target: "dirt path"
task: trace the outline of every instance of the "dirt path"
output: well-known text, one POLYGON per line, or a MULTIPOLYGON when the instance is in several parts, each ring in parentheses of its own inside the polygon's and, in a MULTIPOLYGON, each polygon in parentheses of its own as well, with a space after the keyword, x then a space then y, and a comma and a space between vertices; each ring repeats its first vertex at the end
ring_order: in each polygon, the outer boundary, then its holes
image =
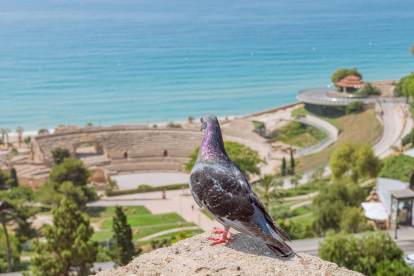
POLYGON ((300 207, 311 204, 312 202, 312 200, 308 200, 308 201, 301 202, 293 205, 291 207, 290 205, 290 210, 293 210, 300 207))

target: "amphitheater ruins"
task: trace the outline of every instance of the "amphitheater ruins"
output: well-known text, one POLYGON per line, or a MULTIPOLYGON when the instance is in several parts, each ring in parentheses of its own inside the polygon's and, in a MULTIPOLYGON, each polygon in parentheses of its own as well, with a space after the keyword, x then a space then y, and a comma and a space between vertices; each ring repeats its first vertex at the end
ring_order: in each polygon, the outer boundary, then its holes
MULTIPOLYGON (((146 172, 183 172, 185 163, 189 160, 188 156, 199 146, 203 136, 199 124, 189 124, 178 128, 155 128, 144 126, 86 127, 84 128, 72 127, 61 129, 53 134, 33 137, 30 146, 30 155, 21 155, 13 157, 9 160, 9 165, 16 168, 20 185, 29 186, 36 189, 40 187, 48 177, 53 161, 51 151, 58 147, 68 149, 73 157, 80 159, 92 172, 96 182, 103 181, 112 175, 146 172)), ((224 140, 241 143, 259 152, 260 157, 267 162, 261 168, 263 173, 275 172, 280 165, 282 157, 288 157, 288 146, 269 144, 266 139, 255 133, 252 122, 253 116, 220 122, 222 127, 224 140)), ((272 112, 285 112, 290 114, 290 110, 297 107, 292 105, 272 112)))

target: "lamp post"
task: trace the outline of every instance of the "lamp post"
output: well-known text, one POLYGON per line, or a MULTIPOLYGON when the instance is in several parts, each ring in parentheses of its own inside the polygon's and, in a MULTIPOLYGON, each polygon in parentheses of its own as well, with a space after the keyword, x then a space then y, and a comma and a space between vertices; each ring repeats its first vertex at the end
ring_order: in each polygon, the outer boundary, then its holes
POLYGON ((398 225, 399 217, 399 209, 397 208, 396 222, 395 233, 395 239, 398 239, 397 234, 398 225))

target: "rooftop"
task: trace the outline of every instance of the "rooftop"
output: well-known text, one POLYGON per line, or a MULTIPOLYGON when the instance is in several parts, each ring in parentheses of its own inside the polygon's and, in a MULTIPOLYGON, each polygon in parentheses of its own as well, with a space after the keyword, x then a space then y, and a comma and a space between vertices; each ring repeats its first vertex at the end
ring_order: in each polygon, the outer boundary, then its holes
POLYGON ((413 191, 410 189, 402 189, 404 190, 400 190, 390 191, 390 193, 394 198, 399 199, 414 198, 414 191, 413 191))
POLYGON ((356 88, 364 86, 366 84, 360 77, 352 75, 349 75, 340 80, 340 81, 335 83, 337 86, 349 88, 356 88))
POLYGON ((376 188, 377 186, 377 193, 388 214, 391 214, 391 191, 404 190, 408 188, 408 184, 398 180, 383 178, 378 178, 376 188))

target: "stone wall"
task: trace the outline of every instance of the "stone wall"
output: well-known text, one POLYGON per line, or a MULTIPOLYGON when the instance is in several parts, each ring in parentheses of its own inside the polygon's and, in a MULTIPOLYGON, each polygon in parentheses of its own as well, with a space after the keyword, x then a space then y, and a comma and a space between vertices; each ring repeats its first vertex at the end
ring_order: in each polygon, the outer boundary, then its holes
POLYGON ((212 246, 207 238, 212 233, 206 233, 187 239, 178 242, 169 247, 156 250, 150 253, 142 255, 131 262, 127 266, 101 271, 97 276, 119 276, 121 275, 130 276, 147 275, 145 276, 166 275, 241 275, 322 275, 326 276, 339 275, 362 275, 362 274, 339 267, 336 264, 324 261, 317 257, 311 256, 304 253, 297 252, 286 258, 281 258, 277 256, 264 244, 252 238, 240 233, 234 232, 233 236, 234 242, 226 244, 220 244, 212 246))

